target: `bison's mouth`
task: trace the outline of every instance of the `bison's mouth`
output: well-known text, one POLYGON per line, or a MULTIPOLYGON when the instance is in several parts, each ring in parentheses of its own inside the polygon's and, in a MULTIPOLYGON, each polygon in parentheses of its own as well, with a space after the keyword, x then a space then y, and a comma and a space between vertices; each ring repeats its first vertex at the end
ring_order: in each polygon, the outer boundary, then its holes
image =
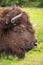
POLYGON ((27 43, 25 49, 27 52, 32 49, 34 49, 37 45, 38 44, 37 41, 37 39, 34 43, 34 41, 29 44, 29 46, 27 43))

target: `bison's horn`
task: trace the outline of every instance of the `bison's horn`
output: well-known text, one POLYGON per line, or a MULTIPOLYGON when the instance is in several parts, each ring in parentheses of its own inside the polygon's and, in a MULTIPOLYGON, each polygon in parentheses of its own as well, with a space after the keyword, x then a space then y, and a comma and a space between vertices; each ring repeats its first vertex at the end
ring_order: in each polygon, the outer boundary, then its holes
POLYGON ((23 15, 22 13, 16 16, 11 19, 11 23, 15 23, 15 21, 23 15))

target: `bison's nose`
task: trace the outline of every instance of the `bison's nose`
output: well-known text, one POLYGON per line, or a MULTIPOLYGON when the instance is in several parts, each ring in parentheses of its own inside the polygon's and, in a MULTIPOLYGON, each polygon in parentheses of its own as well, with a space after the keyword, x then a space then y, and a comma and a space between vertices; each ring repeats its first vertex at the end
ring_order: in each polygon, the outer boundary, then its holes
POLYGON ((37 46, 38 42, 37 44, 37 39, 35 43, 34 41, 34 46, 37 46))
POLYGON ((37 46, 37 42, 33 44, 35 45, 33 46, 37 46))

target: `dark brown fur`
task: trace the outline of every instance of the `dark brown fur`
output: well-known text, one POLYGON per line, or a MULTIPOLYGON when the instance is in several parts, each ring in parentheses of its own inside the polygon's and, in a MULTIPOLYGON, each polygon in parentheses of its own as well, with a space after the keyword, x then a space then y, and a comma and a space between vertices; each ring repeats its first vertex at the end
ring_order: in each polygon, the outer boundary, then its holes
POLYGON ((35 45, 36 41, 34 34, 35 33, 33 29, 32 25, 28 19, 28 15, 19 8, 20 7, 15 6, 9 9, 4 10, 6 9, 1 10, 4 12, 0 14, 0 52, 5 51, 5 53, 9 54, 10 51, 10 54, 15 55, 15 54, 20 58, 26 57, 25 56, 25 52, 30 50, 34 48, 35 47, 34 43, 35 45), (14 24, 11 23, 11 19, 15 16, 21 13, 22 13, 24 14, 20 17, 22 18, 20 18, 16 21, 15 22, 14 24), (8 25, 6 25, 6 20, 8 23, 8 25), (1 46, 2 46, 2 47, 1 48, 1 46))

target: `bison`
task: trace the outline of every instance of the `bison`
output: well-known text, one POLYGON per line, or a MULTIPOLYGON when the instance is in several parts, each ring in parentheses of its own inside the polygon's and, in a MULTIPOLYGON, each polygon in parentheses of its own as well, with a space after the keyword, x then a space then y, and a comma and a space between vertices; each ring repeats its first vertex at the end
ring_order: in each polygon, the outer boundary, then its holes
POLYGON ((24 58, 25 56, 25 52, 26 52, 32 49, 36 46, 37 46, 37 42, 36 44, 37 41, 35 37, 35 32, 33 28, 31 22, 30 24, 29 18, 26 12, 22 11, 20 7, 16 6, 12 6, 14 7, 5 8, 7 7, 3 8, 0 8, 0 56, 2 52, 5 52, 5 55, 6 53, 8 57, 9 53, 12 55, 17 55, 19 59, 20 58, 24 58))

